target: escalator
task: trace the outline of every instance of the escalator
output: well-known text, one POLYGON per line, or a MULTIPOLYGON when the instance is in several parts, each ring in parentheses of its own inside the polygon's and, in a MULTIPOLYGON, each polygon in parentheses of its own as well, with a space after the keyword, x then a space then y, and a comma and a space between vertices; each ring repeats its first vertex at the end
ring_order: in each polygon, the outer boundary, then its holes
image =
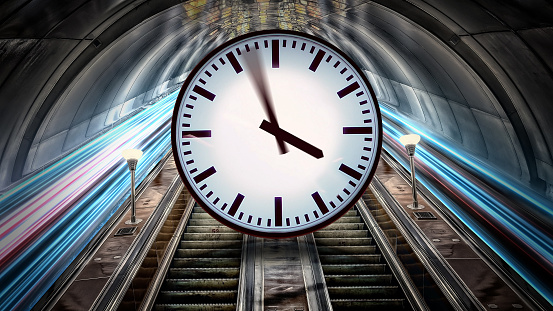
POLYGON ((356 207, 354 207, 338 220, 325 228, 314 233, 320 260, 333 310, 411 310, 410 305, 387 265, 378 248, 375 244, 367 227, 360 215, 356 207))
POLYGON ((188 222, 156 300, 154 310, 202 310, 206 311, 215 310, 221 311, 236 310, 240 270, 243 234, 235 231, 219 223, 197 205, 195 205, 188 222))

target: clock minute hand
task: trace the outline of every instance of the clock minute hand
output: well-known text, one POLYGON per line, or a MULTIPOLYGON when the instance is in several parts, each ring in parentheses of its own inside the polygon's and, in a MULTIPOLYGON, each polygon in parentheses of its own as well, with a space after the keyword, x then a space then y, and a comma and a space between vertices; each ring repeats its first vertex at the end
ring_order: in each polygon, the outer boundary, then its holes
POLYGON ((274 123, 263 120, 259 128, 271 134, 282 141, 286 142, 292 145, 306 153, 318 159, 323 158, 323 152, 319 149, 294 135, 282 129, 275 124, 274 123))
MULTIPOLYGON (((245 59, 249 70, 248 71, 250 74, 250 78, 255 86, 257 92, 263 104, 265 110, 271 123, 276 125, 278 128, 278 122, 274 110, 269 90, 266 83, 265 74, 260 64, 258 55, 254 50, 246 55, 245 59)), ((281 154, 287 153, 288 149, 283 140, 279 137, 275 136, 281 154)))

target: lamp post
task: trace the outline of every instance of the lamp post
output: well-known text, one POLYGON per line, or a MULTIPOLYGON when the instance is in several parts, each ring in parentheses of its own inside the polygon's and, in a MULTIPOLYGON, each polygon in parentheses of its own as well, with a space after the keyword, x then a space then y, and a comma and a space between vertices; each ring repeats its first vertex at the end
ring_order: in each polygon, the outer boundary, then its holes
POLYGON ((411 175, 412 189, 413 203, 406 206, 411 209, 423 209, 424 206, 418 204, 416 188, 415 168, 414 157, 415 152, 417 143, 420 141, 420 136, 416 134, 408 134, 400 137, 400 141, 405 147, 409 156, 410 164, 411 175))
POLYGON ((121 152, 122 156, 126 159, 129 169, 131 173, 131 206, 132 210, 131 219, 126 221, 125 224, 134 225, 140 223, 143 219, 136 219, 135 196, 135 172, 138 161, 141 157, 143 153, 141 150, 133 149, 126 149, 121 152))

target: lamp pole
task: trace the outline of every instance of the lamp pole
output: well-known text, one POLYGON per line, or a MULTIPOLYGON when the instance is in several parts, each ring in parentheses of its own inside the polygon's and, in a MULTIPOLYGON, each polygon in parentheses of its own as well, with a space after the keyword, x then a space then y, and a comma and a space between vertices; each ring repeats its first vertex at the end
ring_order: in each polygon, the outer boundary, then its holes
POLYGON ((407 151, 409 158, 411 174, 412 192, 413 200, 412 204, 407 205, 408 208, 413 209, 422 209, 425 207, 419 204, 417 198, 416 184, 415 171, 415 166, 414 157, 417 143, 420 141, 420 136, 416 134, 403 135, 405 136, 400 137, 400 141, 405 147, 407 151))
POLYGON ((126 159, 129 169, 131 173, 131 219, 124 222, 126 223, 124 224, 133 225, 140 223, 142 219, 136 219, 135 190, 135 172, 137 165, 138 161, 142 155, 142 151, 135 149, 127 149, 122 151, 122 156, 126 159))

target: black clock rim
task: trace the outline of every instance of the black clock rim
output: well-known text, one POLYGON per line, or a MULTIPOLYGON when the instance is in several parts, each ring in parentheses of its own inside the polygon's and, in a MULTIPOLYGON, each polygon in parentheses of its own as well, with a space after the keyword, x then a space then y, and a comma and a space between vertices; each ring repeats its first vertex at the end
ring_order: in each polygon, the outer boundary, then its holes
POLYGON ((265 238, 291 238, 311 233, 319 230, 333 223, 349 211, 358 201, 366 191, 375 174, 380 159, 382 144, 382 120, 379 105, 374 91, 372 86, 360 68, 354 60, 334 45, 323 39, 310 34, 290 30, 274 29, 251 32, 231 39, 216 47, 200 60, 186 78, 180 90, 174 107, 171 125, 171 142, 173 157, 180 177, 184 184, 195 201, 212 217, 226 226, 245 234, 265 238), (301 230, 289 232, 270 232, 258 231, 243 227, 224 218, 211 209, 201 196, 195 192, 195 189, 188 180, 179 160, 179 153, 177 148, 176 131, 180 105, 188 87, 198 72, 211 58, 222 50, 237 42, 262 35, 272 35, 275 34, 294 35, 315 41, 331 49, 345 59, 357 72, 367 87, 369 91, 375 107, 375 114, 378 120, 378 140, 376 143, 376 150, 374 150, 375 160, 372 166, 367 179, 348 205, 344 207, 333 216, 320 223, 301 230))

